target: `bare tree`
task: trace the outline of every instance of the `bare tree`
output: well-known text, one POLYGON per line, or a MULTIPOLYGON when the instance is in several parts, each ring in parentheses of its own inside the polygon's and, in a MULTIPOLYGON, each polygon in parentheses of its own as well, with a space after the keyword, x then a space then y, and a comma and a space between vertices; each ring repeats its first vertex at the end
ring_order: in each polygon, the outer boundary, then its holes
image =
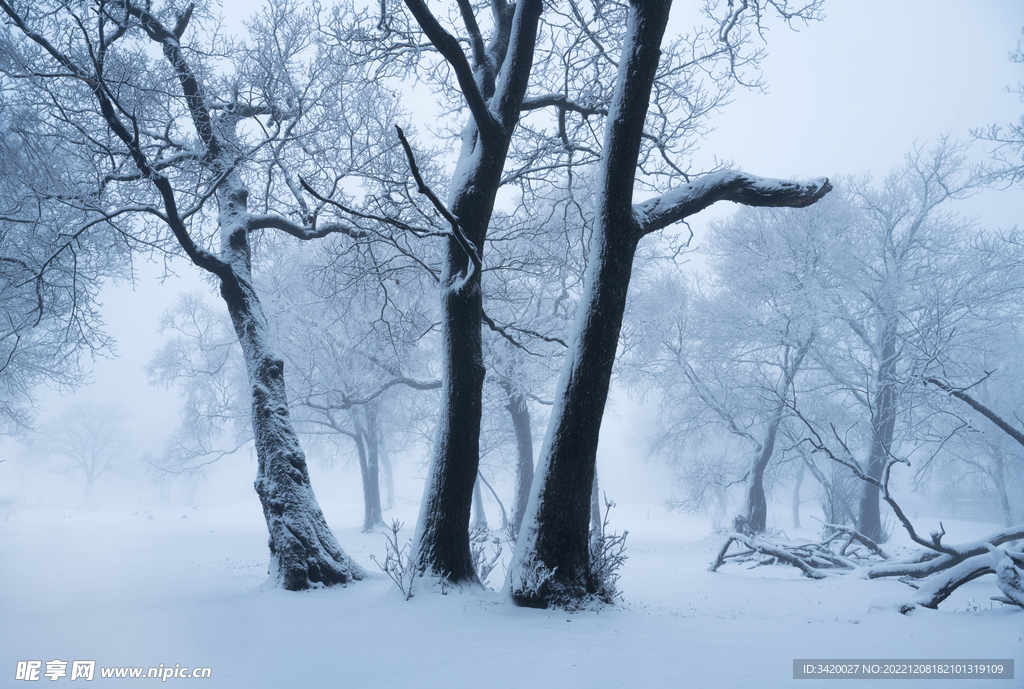
POLYGON ((131 417, 118 404, 102 404, 90 402, 78 402, 49 423, 30 445, 31 454, 54 467, 58 472, 80 479, 84 484, 84 497, 86 508, 95 508, 94 488, 97 481, 126 466, 131 457, 133 450, 129 428, 131 417))
MULTIPOLYGON (((206 5, 170 6, 158 10, 129 0, 75 5, 0 0, 10 31, 4 47, 4 73, 16 81, 19 101, 34 111, 60 140, 76 146, 91 166, 76 182, 92 186, 102 212, 112 217, 132 216, 152 246, 173 244, 218 283, 243 352, 251 392, 252 422, 259 465, 256 483, 270 534, 270 580, 288 590, 342 584, 362 576, 331 534, 312 491, 304 456, 290 418, 282 362, 266 335, 268 322, 253 282, 252 236, 272 229, 305 240, 353 231, 347 224, 317 221, 321 207, 299 187, 298 176, 335 186, 343 175, 359 168, 366 153, 354 137, 338 140, 345 103, 386 103, 387 97, 364 75, 332 67, 326 47, 309 28, 317 17, 285 0, 271 4, 249 23, 249 43, 228 44, 222 32, 203 33, 195 27, 212 20, 206 5), (163 59, 151 61, 149 49, 158 48, 163 59), (249 194, 256 181, 262 194, 249 194)), ((382 140, 364 127, 362 140, 382 140)))
MULTIPOLYGON (((618 342, 634 255, 640 239, 724 199, 751 205, 803 207, 815 203, 832 188, 826 179, 804 184, 765 179, 733 171, 711 173, 650 200, 633 205, 633 197, 646 116, 659 61, 661 44, 671 4, 653 2, 631 5, 606 131, 597 190, 597 210, 584 291, 533 487, 528 512, 509 570, 509 585, 516 603, 529 606, 578 605, 603 587, 592 578, 589 548, 590 496, 593 484, 598 437, 618 342)), ((723 39, 727 39, 730 25, 742 19, 741 9, 722 26, 723 39)))

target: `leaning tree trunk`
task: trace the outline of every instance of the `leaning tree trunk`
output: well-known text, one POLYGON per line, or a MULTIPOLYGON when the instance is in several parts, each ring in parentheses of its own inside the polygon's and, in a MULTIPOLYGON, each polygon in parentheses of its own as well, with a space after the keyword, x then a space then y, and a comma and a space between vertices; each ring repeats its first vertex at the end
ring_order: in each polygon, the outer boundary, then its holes
POLYGON ((269 532, 270 580, 289 591, 346 583, 363 577, 363 573, 344 552, 329 529, 313 492, 304 455, 290 418, 284 379, 284 362, 271 350, 264 311, 252 284, 246 208, 247 194, 235 172, 226 181, 227 190, 220 193, 221 209, 220 222, 223 240, 223 255, 231 274, 222 276, 221 291, 242 349, 251 389, 253 431, 258 461, 258 472, 254 485, 262 505, 269 532))
MULTIPOLYGON (((882 341, 871 420, 871 441, 865 474, 880 483, 889 459, 894 434, 897 402, 896 362, 898 357, 894 328, 887 323, 881 337, 882 341)), ((862 492, 858 522, 858 531, 876 543, 884 543, 886 539, 881 520, 880 490, 877 484, 865 481, 862 486, 862 492)))
MULTIPOLYGON (((733 529, 742 533, 757 534, 764 533, 767 528, 767 502, 764 487, 764 474, 773 456, 777 435, 785 414, 785 402, 775 412, 770 422, 759 453, 750 470, 748 481, 744 513, 735 520, 733 529)), ((785 369, 781 393, 783 401, 787 398, 788 392, 815 336, 811 335, 807 342, 800 345, 793 359, 785 369)))
POLYGON ((641 233, 632 205, 632 184, 638 160, 640 136, 660 55, 660 45, 668 18, 670 1, 631 4, 627 34, 617 77, 617 86, 609 112, 598 192, 599 198, 584 289, 575 323, 573 340, 566 356, 525 519, 509 569, 507 585, 516 604, 533 607, 575 606, 599 589, 591 574, 589 544, 590 500, 595 473, 597 447, 626 300, 634 256, 641 233), (625 190, 614 189, 625 182, 625 190))
POLYGON ((804 207, 816 202, 833 188, 826 178, 807 184, 761 178, 730 170, 708 174, 651 200, 632 205, 632 195, 644 124, 671 2, 666 0, 631 3, 616 87, 609 110, 597 190, 597 207, 584 290, 577 312, 573 338, 564 363, 527 510, 505 584, 516 604, 534 607, 578 607, 599 590, 603 582, 594 581, 589 560, 588 525, 599 432, 610 383, 635 250, 641 237, 681 220, 723 199, 751 205, 804 207))

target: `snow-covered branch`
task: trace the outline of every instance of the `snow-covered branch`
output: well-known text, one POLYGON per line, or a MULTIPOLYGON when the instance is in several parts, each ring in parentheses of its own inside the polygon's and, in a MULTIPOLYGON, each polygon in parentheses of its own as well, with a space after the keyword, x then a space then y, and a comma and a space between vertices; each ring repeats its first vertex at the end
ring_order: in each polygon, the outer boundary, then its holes
POLYGON ((805 183, 759 177, 736 171, 727 170, 708 174, 655 198, 634 205, 634 213, 640 226, 641 236, 661 229, 692 215, 719 201, 730 201, 751 206, 802 208, 814 204, 833 188, 827 177, 805 183))

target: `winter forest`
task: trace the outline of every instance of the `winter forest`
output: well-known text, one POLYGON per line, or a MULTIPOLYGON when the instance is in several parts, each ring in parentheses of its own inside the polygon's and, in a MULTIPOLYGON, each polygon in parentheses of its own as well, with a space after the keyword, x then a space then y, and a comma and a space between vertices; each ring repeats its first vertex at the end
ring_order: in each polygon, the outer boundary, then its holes
POLYGON ((1024 230, 1017 226, 1024 193, 1024 8, 1011 0, 885 3, 844 0, 364 0, 231 2, 170 0, 0 0, 0 673, 3 683, 149 678, 222 687, 357 686, 745 687, 898 685, 910 678, 961 678, 958 686, 1007 686, 1024 654, 1024 230))

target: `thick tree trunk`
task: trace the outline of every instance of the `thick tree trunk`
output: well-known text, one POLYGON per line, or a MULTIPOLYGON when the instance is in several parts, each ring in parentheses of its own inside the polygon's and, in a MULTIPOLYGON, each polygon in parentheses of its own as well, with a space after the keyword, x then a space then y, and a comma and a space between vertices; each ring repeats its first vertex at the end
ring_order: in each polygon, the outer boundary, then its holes
MULTIPOLYGON (((878 366, 871 421, 872 435, 865 475, 881 482, 888 461, 894 436, 897 402, 897 384, 895 373, 898 356, 896 348, 895 326, 887 324, 881 337, 881 354, 878 366)), ((864 481, 862 487, 858 525, 858 531, 877 543, 883 543, 887 538, 882 526, 880 507, 880 489, 874 484, 864 481)))
POLYGON ((525 519, 509 569, 507 585, 516 604, 534 607, 562 606, 575 607, 599 590, 591 574, 589 544, 590 498, 593 487, 599 434, 624 312, 633 259, 641 233, 632 205, 632 184, 637 164, 643 124, 660 55, 660 44, 668 18, 670 2, 633 3, 617 78, 617 89, 609 113, 598 193, 598 206, 584 290, 577 315, 572 342, 566 356, 525 519))
MULTIPOLYGON (((411 557, 421 576, 445 577, 451 584, 479 583, 470 552, 469 527, 473 489, 479 465, 479 439, 485 371, 480 330, 483 316, 480 282, 481 269, 454 236, 449 239, 442 281, 441 318, 442 362, 442 397, 437 439, 421 505, 411 557)), ((471 121, 463 131, 463 147, 450 190, 449 208, 466 240, 475 248, 477 262, 482 257, 484 244, 507 153, 532 66, 534 46, 542 4, 535 0, 520 0, 515 4, 513 21, 496 29, 487 53, 501 69, 496 85, 487 85, 474 96, 487 99, 487 112, 472 115, 491 118, 484 122, 471 121)), ((409 0, 405 1, 433 42, 438 37, 430 32, 424 18, 425 6, 409 0)))
POLYGON ((518 537, 528 502, 534 475, 533 445, 530 415, 525 396, 514 392, 511 385, 504 386, 508 401, 505 407, 510 415, 516 439, 517 457, 514 500, 512 510, 512 523, 513 533, 518 537))
POLYGON ((221 291, 242 349, 252 393, 252 425, 258 461, 258 472, 254 485, 261 502, 268 527, 270 556, 269 575, 275 584, 289 590, 344 584, 363 577, 363 573, 343 551, 328 527, 313 492, 304 455, 290 418, 284 379, 284 363, 270 348, 265 315, 252 283, 247 226, 245 222, 247 194, 235 174, 224 182, 227 191, 221 192, 221 227, 223 238, 223 255, 232 273, 221 278, 221 291))

